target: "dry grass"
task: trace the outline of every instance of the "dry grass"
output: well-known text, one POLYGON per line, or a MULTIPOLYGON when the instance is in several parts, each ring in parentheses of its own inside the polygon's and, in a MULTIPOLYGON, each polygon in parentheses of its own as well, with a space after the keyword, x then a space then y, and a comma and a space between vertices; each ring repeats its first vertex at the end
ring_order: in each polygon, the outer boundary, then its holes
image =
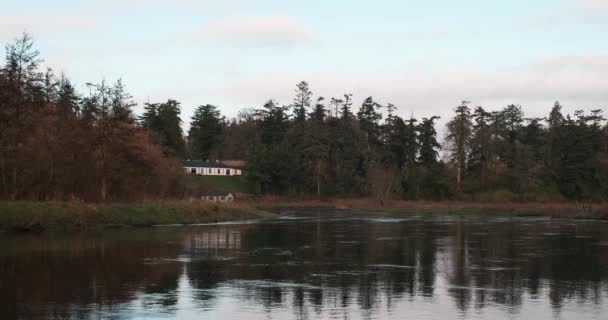
POLYGON ((52 229, 81 229, 123 226, 149 226, 161 224, 188 224, 238 220, 267 217, 271 214, 249 207, 242 207, 234 205, 223 205, 199 201, 181 201, 150 203, 113 204, 97 204, 77 202, 33 202, 17 201, 15 202, 0 202, 0 230, 7 230, 26 231, 52 229))
POLYGON ((565 202, 533 202, 527 203, 505 202, 494 202, 490 203, 445 201, 440 202, 420 201, 388 200, 380 200, 372 198, 343 199, 323 200, 312 198, 295 198, 264 197, 244 201, 241 205, 269 210, 276 210, 292 208, 324 208, 361 211, 372 211, 390 213, 428 213, 451 214, 486 214, 528 216, 542 216, 576 218, 608 219, 608 204, 575 203, 565 202))

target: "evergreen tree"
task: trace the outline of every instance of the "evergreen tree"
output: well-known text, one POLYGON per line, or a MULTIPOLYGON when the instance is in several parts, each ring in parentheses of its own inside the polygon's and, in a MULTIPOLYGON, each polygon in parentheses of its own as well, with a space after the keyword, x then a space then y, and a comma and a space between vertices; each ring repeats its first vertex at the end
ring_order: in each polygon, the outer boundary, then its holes
POLYGON ((341 115, 341 119, 344 121, 348 121, 352 119, 353 115, 351 110, 352 102, 352 94, 345 94, 344 96, 344 100, 336 100, 336 102, 342 102, 341 107, 341 112, 340 110, 341 115))
POLYGON ((442 148, 441 147, 437 140, 437 133, 435 129, 435 121, 440 118, 438 116, 434 116, 430 118, 423 118, 421 123, 418 127, 418 131, 419 157, 419 161, 424 165, 429 165, 433 164, 437 162, 438 154, 437 148, 438 149, 442 148))
POLYGON ((284 138, 287 132, 289 125, 289 117, 287 113, 288 108, 279 106, 273 99, 265 103, 263 110, 257 110, 257 114, 262 118, 259 124, 261 142, 265 144, 275 144, 281 142, 284 138))
POLYGON ((69 79, 62 75, 59 81, 59 85, 57 97, 57 107, 62 115, 63 114, 78 115, 80 110, 80 104, 79 106, 80 99, 77 94, 74 88, 69 79))
POLYGON ((378 103, 374 102, 372 97, 367 97, 364 101, 357 115, 361 128, 365 133, 367 140, 368 152, 372 152, 371 151, 370 147, 379 144, 380 132, 380 120, 382 119, 382 115, 376 110, 381 107, 378 103))
POLYGON ((525 145, 529 146, 533 152, 533 158, 536 163, 543 163, 544 153, 545 131, 541 122, 543 120, 540 118, 529 118, 525 120, 528 122, 526 126, 522 128, 521 142, 525 145))
POLYGON ((136 104, 132 101, 132 97, 127 93, 124 85, 121 78, 114 85, 108 92, 110 96, 110 101, 112 117, 117 120, 123 122, 131 123, 135 120, 132 113, 132 109, 136 104))
POLYGON ((449 153, 450 160, 455 164, 457 171, 457 188, 460 189, 461 185, 462 175, 467 169, 467 159, 469 155, 471 146, 470 143, 471 142, 472 126, 470 111, 468 106, 469 102, 467 101, 463 101, 460 106, 455 108, 456 116, 447 123, 447 134, 446 139, 447 149, 449 153))
POLYGON ((151 141, 161 146, 163 152, 166 157, 184 157, 186 153, 183 131, 181 127, 182 122, 180 116, 181 110, 179 102, 169 99, 166 103, 154 104, 147 103, 144 108, 146 110, 140 119, 140 125, 148 130, 151 141))
POLYGON ((314 123, 322 123, 325 119, 328 111, 323 103, 324 99, 323 97, 319 97, 316 103, 313 111, 310 115, 310 117, 314 123))
POLYGON ((556 101, 547 120, 548 127, 547 138, 545 145, 546 152, 545 153, 545 159, 546 165, 549 169, 550 174, 555 180, 558 177, 559 163, 561 159, 563 127, 565 123, 565 119, 561 111, 562 107, 559 102, 556 101))
POLYGON ((590 157, 592 154, 593 147, 589 137, 585 123, 572 120, 568 115, 563 126, 563 131, 561 149, 561 157, 559 165, 559 187, 562 194, 569 198, 576 199, 582 199, 589 195, 588 180, 589 182, 591 171, 589 170, 590 164, 590 157))
POLYGON ((416 162, 418 153, 420 149, 418 134, 418 125, 416 124, 417 120, 412 117, 406 123, 404 122, 403 130, 399 134, 400 140, 402 141, 404 152, 404 164, 402 170, 401 179, 401 184, 406 199, 415 200, 417 197, 419 180, 418 182, 418 172, 416 162))
POLYGON ((308 83, 303 81, 297 85, 296 94, 294 100, 293 106, 294 110, 294 122, 302 122, 306 120, 306 116, 309 108, 310 110, 311 104, 312 92, 310 91, 308 83))
POLYGON ((468 166, 469 171, 472 177, 477 177, 482 189, 487 187, 490 164, 494 158, 493 147, 490 123, 492 115, 481 107, 477 107, 472 115, 474 122, 472 129, 471 146, 469 155, 468 166))
POLYGON ((501 156, 507 165, 508 168, 513 168, 517 160, 516 155, 516 150, 517 146, 520 142, 520 137, 519 137, 524 120, 523 117, 523 112, 520 105, 509 105, 500 112, 501 125, 500 132, 502 144, 501 145, 501 156))
POLYGON ((263 109, 256 111, 259 117, 257 142, 252 145, 247 161, 246 174, 246 179, 254 188, 257 192, 264 193, 283 193, 287 191, 294 177, 292 171, 295 157, 299 156, 292 153, 290 150, 287 138, 287 134, 289 127, 289 119, 287 113, 287 107, 278 106, 275 101, 271 100, 265 104, 263 109))
POLYGON ((218 156, 217 152, 222 142, 223 120, 217 107, 212 105, 201 105, 196 110, 191 120, 190 129, 188 135, 188 140, 191 148, 190 153, 193 159, 210 160, 213 155, 218 156))

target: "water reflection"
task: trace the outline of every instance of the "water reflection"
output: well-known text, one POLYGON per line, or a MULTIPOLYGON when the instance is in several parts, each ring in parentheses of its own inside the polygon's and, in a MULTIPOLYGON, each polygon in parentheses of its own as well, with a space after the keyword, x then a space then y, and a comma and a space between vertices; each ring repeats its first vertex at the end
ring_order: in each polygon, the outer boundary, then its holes
POLYGON ((187 228, 166 227, 149 230, 122 230, 93 235, 73 235, 68 238, 45 236, 15 236, 2 238, 0 246, 0 319, 92 319, 173 318, 194 319, 203 315, 210 318, 283 318, 314 319, 377 318, 482 319, 574 318, 601 319, 608 311, 608 224, 600 222, 563 220, 425 216, 397 219, 372 215, 315 214, 302 213, 257 224, 228 224, 187 228))

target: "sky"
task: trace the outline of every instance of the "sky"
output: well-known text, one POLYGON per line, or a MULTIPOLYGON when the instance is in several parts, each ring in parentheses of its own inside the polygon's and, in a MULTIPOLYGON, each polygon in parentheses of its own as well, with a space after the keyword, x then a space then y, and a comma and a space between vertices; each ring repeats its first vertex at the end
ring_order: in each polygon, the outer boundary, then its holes
POLYGON ((139 105, 135 111, 141 111, 143 102, 161 102, 170 98, 182 102, 182 116, 186 125, 196 106, 203 104, 216 104, 224 114, 232 118, 241 108, 257 108, 272 97, 285 106, 292 101, 296 83, 308 81, 315 96, 336 97, 352 92, 356 107, 369 95, 382 104, 394 103, 401 117, 441 115, 443 123, 463 99, 492 110, 519 103, 529 116, 545 116, 557 99, 567 111, 603 108, 608 111, 608 0, 512 0, 508 1, 454 0, 311 0, 307 1, 259 0, 1 0, 0 5, 0 44, 8 43, 25 31, 31 34, 47 65, 71 78, 81 93, 88 92, 84 83, 122 79, 139 105))

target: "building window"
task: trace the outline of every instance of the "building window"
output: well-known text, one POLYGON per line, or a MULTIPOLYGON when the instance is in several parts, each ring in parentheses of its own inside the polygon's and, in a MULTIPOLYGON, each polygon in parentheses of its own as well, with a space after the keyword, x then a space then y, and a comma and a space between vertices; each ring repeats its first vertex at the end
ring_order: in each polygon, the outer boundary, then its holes
POLYGON ((219 200, 224 200, 224 198, 225 197, 221 196, 220 195, 219 200))
POLYGON ((191 168, 190 172, 191 170, 191 174, 196 174, 196 169, 195 168, 191 168))

